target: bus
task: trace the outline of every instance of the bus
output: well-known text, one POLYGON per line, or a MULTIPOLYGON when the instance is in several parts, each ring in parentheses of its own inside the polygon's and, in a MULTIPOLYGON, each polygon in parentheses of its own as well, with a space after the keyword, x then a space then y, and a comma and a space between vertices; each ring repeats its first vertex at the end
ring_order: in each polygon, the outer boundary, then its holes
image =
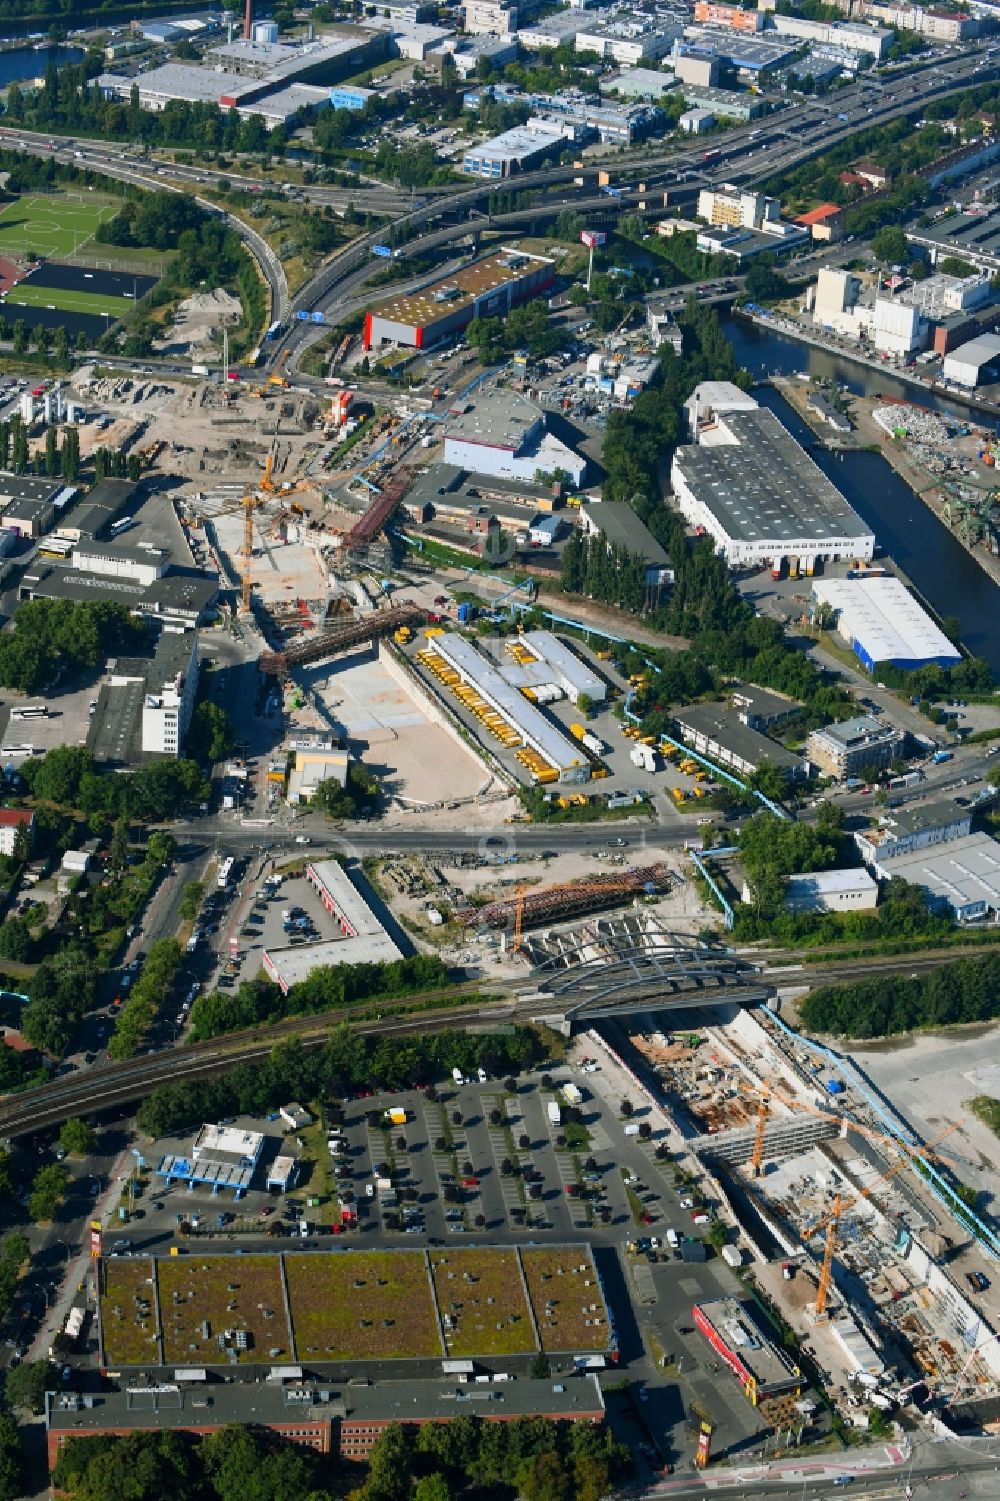
POLYGON ((72 539, 53 534, 42 541, 39 546, 39 555, 43 557, 61 558, 65 559, 71 554, 76 544, 72 539))
POLYGON ((269 327, 265 335, 265 342, 273 342, 284 330, 284 324, 279 320, 275 320, 269 327))
POLYGON ((234 857, 228 857, 220 863, 217 873, 217 887, 220 889, 225 889, 229 886, 233 871, 235 862, 234 857))
POLYGON ((10 712, 10 720, 15 721, 48 718, 50 711, 46 705, 27 705, 12 708, 10 712))
POLYGON ((125 517, 113 522, 109 530, 109 534, 111 538, 117 537, 129 529, 136 524, 133 516, 125 517))

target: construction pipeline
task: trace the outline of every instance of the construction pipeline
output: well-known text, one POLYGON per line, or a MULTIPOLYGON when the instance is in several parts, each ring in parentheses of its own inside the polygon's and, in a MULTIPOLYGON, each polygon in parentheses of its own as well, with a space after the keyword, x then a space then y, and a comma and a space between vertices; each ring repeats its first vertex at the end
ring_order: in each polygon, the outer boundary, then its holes
POLYGON ((482 926, 505 930, 513 925, 534 926, 557 920, 568 919, 613 906, 637 896, 665 891, 670 885, 671 872, 663 862, 648 866, 599 876, 578 883, 558 885, 531 892, 523 891, 514 897, 494 902, 480 908, 465 908, 457 913, 457 920, 465 927, 482 926))

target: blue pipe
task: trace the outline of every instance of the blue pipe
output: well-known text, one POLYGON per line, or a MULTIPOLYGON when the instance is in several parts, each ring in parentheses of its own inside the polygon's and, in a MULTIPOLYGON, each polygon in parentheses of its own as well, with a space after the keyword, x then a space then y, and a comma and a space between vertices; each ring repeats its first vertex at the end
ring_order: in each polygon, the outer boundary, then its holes
POLYGON ((734 925, 734 912, 730 904, 697 850, 690 850, 689 854, 699 873, 703 876, 723 911, 726 930, 731 930, 734 925))

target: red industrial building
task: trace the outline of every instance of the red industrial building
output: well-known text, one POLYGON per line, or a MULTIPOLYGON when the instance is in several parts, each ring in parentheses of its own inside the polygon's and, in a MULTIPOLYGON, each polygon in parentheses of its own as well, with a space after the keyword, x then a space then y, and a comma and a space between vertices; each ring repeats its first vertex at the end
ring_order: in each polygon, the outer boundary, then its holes
POLYGON ((751 1305, 725 1298, 694 1305, 693 1316, 696 1326, 739 1381, 744 1394, 755 1407, 764 1399, 790 1393, 799 1394, 804 1383, 800 1371, 785 1352, 771 1342, 761 1325, 751 1305))
POLYGON ((387 343, 428 350, 449 336, 461 331, 476 317, 504 317, 513 306, 552 286, 555 272, 553 260, 506 247, 415 292, 399 295, 365 315, 364 346, 367 351, 387 343))

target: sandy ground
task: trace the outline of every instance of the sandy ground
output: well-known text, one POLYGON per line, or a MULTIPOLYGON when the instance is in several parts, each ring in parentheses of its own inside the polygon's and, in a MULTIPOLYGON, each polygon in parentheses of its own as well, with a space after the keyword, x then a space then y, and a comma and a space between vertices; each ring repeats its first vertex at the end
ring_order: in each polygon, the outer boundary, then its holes
POLYGON ((223 290, 217 289, 209 293, 197 293, 181 302, 177 308, 173 327, 163 339, 154 341, 154 347, 161 353, 167 355, 192 355, 216 347, 211 335, 216 331, 239 322, 241 310, 239 301, 223 290))
POLYGON ((1000 1024, 853 1046, 851 1055, 898 1110, 928 1141, 952 1122, 961 1121, 960 1129, 950 1135, 940 1146, 963 1180, 992 1198, 996 1195, 1000 1162, 1000 1141, 967 1109, 967 1101, 981 1093, 1000 1098, 1000 1024))

